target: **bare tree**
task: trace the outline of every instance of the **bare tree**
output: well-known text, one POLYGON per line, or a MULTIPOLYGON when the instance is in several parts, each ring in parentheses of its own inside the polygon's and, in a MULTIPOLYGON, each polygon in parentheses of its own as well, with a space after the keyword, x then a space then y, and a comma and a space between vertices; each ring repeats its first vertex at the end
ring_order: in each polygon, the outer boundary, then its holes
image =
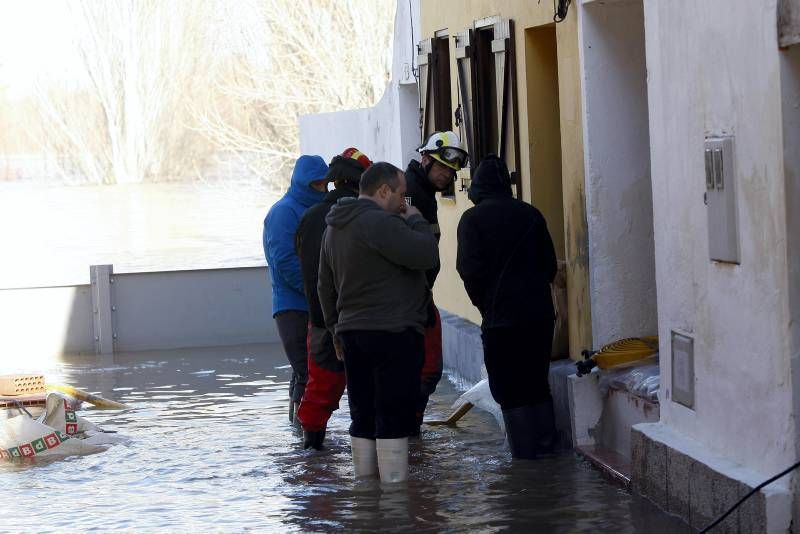
POLYGON ((38 84, 33 98, 39 120, 26 122, 32 138, 56 162, 64 180, 98 183, 131 183, 202 175, 214 155, 237 158, 254 174, 281 189, 299 149, 298 115, 369 106, 375 103, 388 83, 394 0, 70 0, 64 4, 69 18, 62 23, 72 31, 80 74, 67 84, 46 77, 38 84))
MULTIPOLYGON (((0 105, 0 159, 0 181, 9 180, 11 177, 11 172, 10 163, 8 157, 12 149, 12 143, 10 135, 13 130, 13 126, 8 107, 0 105)), ((10 100, 7 89, 4 85, 0 84, 0 103, 11 101, 10 100)))
POLYGON ((62 170, 96 183, 129 183, 184 176, 209 149, 209 144, 192 129, 188 103, 203 89, 202 75, 207 41, 207 21, 214 13, 214 3, 206 0, 178 0, 167 2, 156 0, 83 0, 69 4, 76 45, 85 83, 76 88, 54 87, 52 83, 40 84, 37 99, 42 119, 41 139, 45 147, 70 166, 62 165, 62 170))
POLYGON ((395 0, 248 0, 234 4, 238 17, 230 13, 223 16, 224 21, 238 21, 229 25, 226 32, 220 32, 221 46, 232 55, 218 54, 212 68, 212 86, 205 101, 195 103, 195 108, 204 132, 222 149, 235 152, 260 176, 281 188, 285 187, 290 168, 299 151, 298 115, 371 106, 381 97, 389 78, 395 0))

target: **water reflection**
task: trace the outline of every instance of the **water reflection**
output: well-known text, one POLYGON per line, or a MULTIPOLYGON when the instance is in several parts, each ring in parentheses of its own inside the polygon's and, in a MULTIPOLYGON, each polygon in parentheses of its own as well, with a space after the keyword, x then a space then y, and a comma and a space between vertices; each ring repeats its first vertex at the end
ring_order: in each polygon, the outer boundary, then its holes
POLYGON ((113 263, 115 272, 134 272, 184 269, 188 264, 195 268, 218 268, 264 265, 261 236, 264 214, 279 196, 264 185, 242 185, 179 183, 154 183, 127 185, 70 187, 9 182, 0 182, 0 228, 16 230, 3 233, 5 257, 0 266, 1 287, 30 287, 89 283, 88 265, 113 263))
MULTIPOLYGON (((131 443, 97 455, 34 465, 0 467, 0 481, 8 492, 26 495, 12 507, 0 507, 0 524, 10 531, 50 528, 161 530, 196 528, 200 530, 240 531, 246 529, 291 531, 380 530, 450 531, 455 532, 517 530, 552 532, 614 531, 687 532, 685 525, 661 513, 604 480, 597 472, 570 453, 537 462, 511 462, 492 416, 472 410, 458 429, 437 427, 423 431, 423 439, 411 442, 410 481, 399 487, 383 486, 376 480, 354 480, 351 474, 346 401, 331 420, 326 451, 302 451, 299 432, 286 418, 289 372, 283 355, 275 345, 252 346, 116 355, 112 361, 69 357, 56 370, 61 380, 134 406, 130 412, 83 411, 90 420, 132 438, 131 443)), ((458 393, 444 381, 432 400, 433 417, 444 416, 458 393)))

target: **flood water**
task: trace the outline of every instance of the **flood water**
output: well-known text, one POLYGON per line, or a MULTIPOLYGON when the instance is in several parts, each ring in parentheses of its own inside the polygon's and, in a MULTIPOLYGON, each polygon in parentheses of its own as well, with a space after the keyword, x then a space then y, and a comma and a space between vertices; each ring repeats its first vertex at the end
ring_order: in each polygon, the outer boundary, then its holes
POLYGON ((265 265, 261 242, 264 215, 279 196, 264 185, 250 184, 153 183, 109 186, 62 186, 24 182, 0 182, 0 242, 3 248, 3 260, 0 264, 0 288, 29 287, 88 284, 90 265, 113 264, 115 272, 136 272, 258 266, 265 265))
MULTIPOLYGON (((409 483, 384 487, 376 480, 354 481, 351 470, 346 399, 330 421, 326 451, 302 451, 299 432, 287 419, 289 368, 277 344, 116 355, 112 358, 66 357, 49 372, 48 380, 62 381, 129 404, 134 409, 127 412, 84 410, 79 414, 131 440, 97 455, 25 464, 0 464, 0 484, 7 501, 0 509, 0 531, 37 531, 63 529, 74 531, 125 529, 133 531, 278 531, 282 532, 369 531, 470 532, 480 531, 660 533, 689 532, 687 526, 604 479, 599 472, 571 453, 531 462, 511 462, 493 417, 474 408, 455 428, 431 427, 411 447, 409 483)), ((428 417, 442 418, 460 393, 444 378, 433 398, 428 417)))

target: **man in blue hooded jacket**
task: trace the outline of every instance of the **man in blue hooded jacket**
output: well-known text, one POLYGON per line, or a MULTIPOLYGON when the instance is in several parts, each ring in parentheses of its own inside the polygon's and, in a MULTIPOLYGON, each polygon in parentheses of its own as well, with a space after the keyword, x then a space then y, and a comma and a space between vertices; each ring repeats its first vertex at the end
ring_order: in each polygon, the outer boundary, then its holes
POLYGON ((289 389, 290 401, 289 418, 293 421, 296 407, 302 398, 307 380, 307 340, 308 306, 306 301, 299 259, 295 251, 295 233, 301 217, 308 208, 322 201, 326 192, 326 175, 329 167, 320 156, 302 155, 296 162, 292 175, 290 187, 285 195, 271 207, 264 221, 263 245, 271 276, 272 290, 272 311, 282 343, 292 368, 292 375, 289 389))

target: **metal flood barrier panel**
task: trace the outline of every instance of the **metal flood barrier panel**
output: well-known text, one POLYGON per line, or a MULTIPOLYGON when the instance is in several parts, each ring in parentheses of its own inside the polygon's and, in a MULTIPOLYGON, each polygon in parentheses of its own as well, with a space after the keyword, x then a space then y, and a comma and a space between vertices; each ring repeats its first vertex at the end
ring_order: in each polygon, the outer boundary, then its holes
POLYGON ((84 285, 0 290, 0 339, 9 356, 36 353, 106 354, 120 352, 277 342, 279 340, 271 312, 271 289, 267 267, 261 267, 134 273, 113 273, 113 268, 109 265, 90 267, 92 284, 84 285))

